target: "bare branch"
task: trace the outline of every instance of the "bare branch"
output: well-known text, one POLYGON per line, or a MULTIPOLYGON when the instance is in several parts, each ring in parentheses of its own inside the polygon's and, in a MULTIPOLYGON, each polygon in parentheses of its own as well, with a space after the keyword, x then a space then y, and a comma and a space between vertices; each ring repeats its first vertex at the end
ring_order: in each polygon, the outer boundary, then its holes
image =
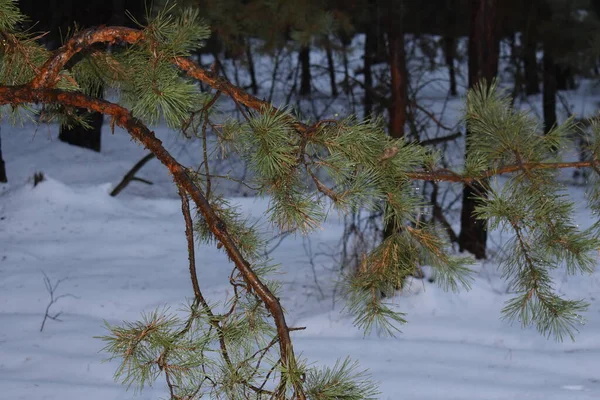
POLYGON ((434 145, 454 140, 462 136, 462 132, 456 132, 456 133, 449 135, 441 137, 424 140, 419 142, 419 144, 423 146, 434 145))
POLYGON ((132 180, 136 180, 144 182, 149 184, 153 184, 140 178, 136 178, 135 175, 147 162, 155 158, 155 156, 153 153, 149 153, 136 163, 127 174, 123 178, 119 184, 111 191, 110 196, 117 196, 132 180))
POLYGON ((53 285, 50 279, 45 272, 43 272, 44 278, 44 284, 46 289, 50 296, 50 300, 46 308, 44 317, 40 328, 40 332, 42 332, 45 326, 47 319, 56 320, 54 321, 63 322, 59 318, 63 311, 60 311, 55 314, 50 314, 50 308, 62 298, 70 297, 78 299, 78 297, 71 294, 64 294, 59 296, 55 296, 56 291, 61 283, 66 280, 66 278, 58 279, 53 285))

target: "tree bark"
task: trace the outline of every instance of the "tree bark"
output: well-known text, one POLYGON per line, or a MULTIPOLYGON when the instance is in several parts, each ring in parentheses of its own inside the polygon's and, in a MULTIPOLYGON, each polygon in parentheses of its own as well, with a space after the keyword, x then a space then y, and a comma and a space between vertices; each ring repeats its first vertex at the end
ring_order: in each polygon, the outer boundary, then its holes
POLYGON ((251 80, 251 89, 253 94, 256 95, 258 92, 258 83, 257 83, 255 67, 253 57, 251 45, 250 41, 246 40, 245 46, 248 68, 251 80))
POLYGON ((530 43, 526 42, 524 48, 524 53, 523 57, 524 67, 525 89, 527 95, 532 95, 540 93, 540 90, 538 73, 537 54, 536 56, 537 48, 536 43, 530 43))
POLYGON ((326 54, 328 66, 328 70, 330 81, 331 93, 332 97, 337 97, 338 95, 337 85, 336 81, 335 66, 330 38, 329 35, 325 35, 325 40, 326 54))
POLYGON ((340 34, 339 36, 342 46, 342 59, 344 74, 343 89, 345 94, 351 94, 350 79, 349 69, 348 54, 348 47, 351 42, 349 35, 344 34, 340 34))
MULTIPOLYGON (((472 88, 484 78, 489 85, 497 75, 499 52, 499 0, 471 0, 471 23, 469 41, 469 88, 472 88)), ((478 260, 486 257, 487 230, 485 221, 476 219, 473 214, 477 205, 476 196, 486 196, 486 181, 463 186, 463 200, 461 214, 461 229, 459 237, 459 245, 460 251, 467 251, 475 255, 478 260)), ((470 133, 467 126, 467 138, 470 133)), ((467 155, 469 150, 467 145, 467 155)))
POLYGON ((299 60, 301 67, 300 96, 308 96, 311 92, 311 83, 310 60, 310 48, 307 46, 303 46, 300 51, 299 56, 299 60))
POLYGON ((544 44, 543 69, 543 105, 544 127, 544 132, 548 133, 556 123, 557 119, 556 112, 556 96, 557 90, 556 67, 555 60, 552 52, 551 45, 546 42, 544 44))
POLYGON ((406 65, 406 60, 404 36, 401 26, 397 21, 391 21, 390 23, 388 40, 389 44, 391 79, 391 104, 389 109, 390 117, 389 135, 395 138, 399 138, 404 136, 404 129, 407 117, 407 111, 408 79, 406 65))
POLYGON ((457 96, 457 91, 456 74, 454 62, 455 58, 456 48, 456 39, 451 36, 447 36, 443 38, 444 45, 444 49, 445 61, 448 68, 449 75, 450 91, 450 96, 457 96))
POLYGON ((373 87, 372 70, 371 68, 373 60, 373 56, 375 49, 376 41, 373 30, 369 27, 366 33, 364 52, 364 66, 363 70, 364 78, 364 97, 363 101, 364 109, 364 117, 367 118, 373 113, 373 98, 372 93, 373 87))
POLYGON ((446 0, 446 7, 444 12, 447 16, 446 20, 445 33, 443 39, 443 47, 446 65, 447 65, 449 74, 450 92, 450 96, 457 96, 456 72, 455 67, 456 50, 457 26, 457 20, 456 9, 457 5, 455 0, 446 0))
MULTIPOLYGON (((401 23, 401 14, 392 17, 392 11, 390 11, 388 17, 388 33, 389 61, 391 77, 391 103, 389 109, 389 135, 394 138, 400 138, 404 136, 404 130, 407 119, 408 87, 408 77, 406 65, 406 57, 403 27, 401 23)), ((394 233, 394 223, 389 221, 384 228, 383 235, 384 239, 390 236, 394 233)))
POLYGON ((526 11, 527 13, 526 24, 523 31, 523 59, 524 67, 525 89, 527 95, 531 95, 540 93, 537 58, 537 46, 538 40, 537 29, 536 27, 538 22, 536 0, 528 0, 526 4, 526 11))

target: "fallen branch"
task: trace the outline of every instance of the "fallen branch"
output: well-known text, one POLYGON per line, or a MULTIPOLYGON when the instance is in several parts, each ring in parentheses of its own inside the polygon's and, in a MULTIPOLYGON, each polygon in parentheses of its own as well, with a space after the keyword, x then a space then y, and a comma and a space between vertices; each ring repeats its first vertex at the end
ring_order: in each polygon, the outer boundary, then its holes
POLYGON ((67 278, 59 279, 53 284, 48 276, 43 271, 44 279, 44 283, 45 287, 50 296, 50 300, 46 308, 44 317, 40 328, 40 332, 42 332, 45 326, 47 319, 50 319, 55 321, 62 322, 59 318, 63 311, 60 311, 54 314, 50 314, 50 308, 57 302, 62 298, 69 297, 78 298, 71 294, 64 294, 59 296, 55 296, 56 291, 61 282, 65 281, 67 278))
POLYGON ((155 158, 155 156, 153 153, 149 153, 136 163, 127 174, 123 178, 119 184, 111 191, 110 196, 117 196, 131 181, 135 180, 143 182, 149 184, 153 183, 141 178, 135 177, 135 174, 149 161, 155 158))

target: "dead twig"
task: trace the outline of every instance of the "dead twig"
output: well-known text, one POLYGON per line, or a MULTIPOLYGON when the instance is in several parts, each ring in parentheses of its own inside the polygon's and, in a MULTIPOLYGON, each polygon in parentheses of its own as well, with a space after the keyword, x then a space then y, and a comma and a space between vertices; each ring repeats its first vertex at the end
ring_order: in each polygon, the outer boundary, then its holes
POLYGON ((131 181, 139 181, 148 184, 152 185, 152 182, 146 180, 141 178, 135 177, 135 174, 149 161, 155 158, 155 156, 153 153, 149 153, 136 163, 126 174, 118 185, 111 191, 110 196, 116 197, 131 181))
POLYGON ((46 308, 44 317, 40 328, 40 332, 44 332, 43 331, 45 324, 48 319, 60 322, 63 321, 58 317, 62 314, 62 310, 54 314, 50 314, 50 308, 62 298, 70 297, 78 299, 78 297, 71 294, 65 294, 56 296, 56 292, 61 282, 62 282, 68 279, 64 278, 57 280, 53 285, 50 279, 45 272, 43 272, 44 278, 44 284, 46 289, 50 296, 50 300, 46 308))

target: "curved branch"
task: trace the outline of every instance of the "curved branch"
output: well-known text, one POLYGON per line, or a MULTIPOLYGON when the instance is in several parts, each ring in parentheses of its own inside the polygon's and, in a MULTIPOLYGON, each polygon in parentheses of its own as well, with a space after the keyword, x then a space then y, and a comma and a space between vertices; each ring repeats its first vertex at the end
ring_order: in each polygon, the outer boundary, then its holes
MULTIPOLYGON (((73 57, 83 50, 97 43, 106 43, 113 44, 119 42, 133 44, 142 40, 145 36, 144 31, 131 28, 110 26, 112 27, 98 27, 85 29, 70 39, 62 46, 54 52, 50 59, 42 67, 39 74, 30 82, 31 88, 54 87, 58 81, 60 72, 73 57)), ((189 76, 207 84, 216 90, 226 93, 235 101, 249 108, 259 111, 270 108, 274 113, 278 111, 271 103, 260 99, 246 92, 220 76, 201 67, 193 61, 183 57, 175 57, 172 61, 174 65, 178 67, 189 76)), ((295 119, 291 118, 292 126, 301 134, 309 133, 310 127, 295 119)))
MULTIPOLYGON (((145 35, 142 30, 122 27, 98 27, 84 30, 67 41, 62 47, 55 51, 53 55, 40 70, 39 74, 31 83, 32 88, 52 87, 56 84, 60 71, 74 55, 96 43, 114 43, 121 42, 133 44, 143 39, 145 35)), ((173 58, 173 63, 189 76, 207 84, 214 89, 225 93, 238 103, 255 110, 262 111, 266 109, 277 110, 271 103, 260 99, 244 91, 218 75, 201 67, 189 59, 181 57, 173 58)), ((409 178, 417 180, 436 181, 444 181, 462 183, 468 183, 498 175, 519 171, 524 167, 530 169, 555 169, 568 168, 597 167, 600 162, 591 161, 589 162, 555 163, 527 163, 523 165, 510 165, 487 171, 476 177, 466 177, 448 170, 420 171, 408 174, 409 178)), ((292 126, 301 134, 308 134, 311 130, 310 126, 291 118, 292 126)))
POLYGON ((73 56, 96 43, 104 43, 113 44, 119 42, 123 42, 132 44, 137 42, 144 37, 144 33, 140 30, 123 27, 102 27, 86 29, 74 36, 58 49, 53 54, 45 63, 40 70, 39 74, 30 82, 31 88, 53 87, 57 82, 61 71, 73 56))
MULTIPOLYGON (((278 110, 270 103, 260 99, 248 93, 234 85, 226 79, 219 76, 217 74, 202 68, 192 61, 186 58, 181 57, 173 58, 173 63, 189 76, 207 84, 214 89, 225 93, 238 103, 255 110, 260 111, 270 109, 275 114, 278 110)), ((301 134, 305 134, 310 131, 310 127, 294 119, 291 119, 292 126, 301 134)))
MULTIPOLYGON (((111 43, 122 42, 133 44, 143 39, 145 35, 142 30, 123 27, 97 27, 83 30, 69 40, 53 54, 40 70, 38 75, 31 83, 31 88, 52 87, 56 84, 60 71, 74 55, 96 43, 111 43)), ((260 99, 244 91, 218 75, 201 67, 194 62, 184 57, 176 57, 171 61, 179 68, 189 76, 207 84, 214 89, 225 93, 237 102, 249 108, 259 111, 270 108, 274 112, 279 111, 270 103, 260 99)), ((416 172, 409 174, 409 178, 419 180, 437 180, 462 183, 467 183, 497 175, 514 172, 523 169, 522 165, 511 165, 487 171, 476 177, 464 177, 459 174, 445 170, 416 172)), ((553 163, 527 163, 523 166, 530 169, 551 169, 593 167, 600 164, 592 160, 591 162, 553 163)), ((312 128, 292 118, 291 123, 300 134, 309 134, 312 128)))
MULTIPOLYGON (((265 304, 274 320, 279 338, 281 360, 284 365, 288 365, 295 360, 293 348, 283 310, 277 297, 274 296, 267 286, 262 283, 247 261, 243 257, 229 233, 225 224, 217 215, 201 191, 187 173, 185 167, 175 160, 163 146, 161 141, 139 120, 133 117, 128 110, 116 104, 100 99, 96 99, 78 92, 70 92, 54 89, 34 89, 28 86, 18 86, 12 87, 0 86, 0 105, 16 105, 28 103, 55 103, 82 108, 111 116, 117 125, 127 130, 129 134, 154 154, 170 171, 176 184, 189 194, 204 217, 207 224, 211 231, 224 247, 229 257, 234 263, 244 278, 265 304)), ((296 387, 296 395, 300 400, 305 398, 301 387, 296 387)))

